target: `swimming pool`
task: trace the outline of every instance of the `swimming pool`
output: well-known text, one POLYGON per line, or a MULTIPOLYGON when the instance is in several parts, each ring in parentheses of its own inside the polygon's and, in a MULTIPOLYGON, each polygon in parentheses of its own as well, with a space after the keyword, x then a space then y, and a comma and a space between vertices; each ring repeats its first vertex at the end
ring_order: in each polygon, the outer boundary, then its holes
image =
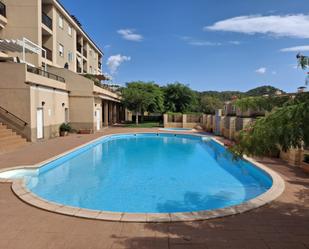
POLYGON ((12 182, 12 190, 22 200, 32 205, 49 211, 68 215, 101 220, 137 222, 162 222, 203 220, 237 214, 265 205, 280 196, 284 190, 284 182, 278 174, 261 164, 247 157, 243 160, 234 161, 231 155, 220 142, 208 136, 164 133, 142 133, 138 134, 122 134, 105 136, 69 151, 36 165, 22 166, 0 171, 0 182, 12 182))
POLYGON ((190 212, 206 210, 212 210, 236 205, 256 197, 269 189, 273 183, 271 177, 247 161, 233 161, 232 156, 226 149, 211 139, 190 135, 158 134, 130 134, 126 135, 117 135, 105 138, 58 159, 40 168, 36 176, 28 176, 27 188, 35 194, 44 199, 53 202, 74 207, 95 210, 134 213, 159 213, 190 212))

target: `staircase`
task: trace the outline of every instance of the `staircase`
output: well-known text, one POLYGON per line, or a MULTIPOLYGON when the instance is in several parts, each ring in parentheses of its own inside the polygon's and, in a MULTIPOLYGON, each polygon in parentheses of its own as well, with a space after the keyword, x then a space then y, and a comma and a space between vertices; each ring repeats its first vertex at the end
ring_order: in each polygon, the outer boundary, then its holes
POLYGON ((5 153, 14 151, 18 149, 27 145, 28 143, 26 140, 19 135, 14 132, 5 125, 2 123, 0 123, 0 154, 4 154, 5 153))

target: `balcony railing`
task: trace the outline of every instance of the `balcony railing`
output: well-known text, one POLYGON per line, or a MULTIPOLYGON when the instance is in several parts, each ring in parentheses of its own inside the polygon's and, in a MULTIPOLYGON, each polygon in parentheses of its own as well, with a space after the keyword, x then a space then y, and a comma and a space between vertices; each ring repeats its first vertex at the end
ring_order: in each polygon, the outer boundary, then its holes
MULTIPOLYGON (((43 46, 44 47, 42 48, 46 50, 46 57, 48 60, 52 61, 52 51, 49 49, 43 46)), ((42 56, 43 57, 45 58, 45 51, 43 50, 42 56)))
POLYGON ((83 55, 86 59, 87 57, 87 50, 84 49, 83 51, 83 55))
POLYGON ((52 30, 53 23, 52 20, 46 13, 42 12, 42 23, 46 25, 48 28, 52 30))
POLYGON ((77 51, 80 53, 82 53, 82 46, 81 45, 77 43, 77 51))
POLYGON ((64 78, 54 74, 48 72, 31 66, 27 65, 27 71, 31 73, 35 74, 51 79, 61 82, 65 83, 65 79, 64 78))
POLYGON ((4 3, 0 2, 0 15, 4 16, 5 18, 6 16, 6 5, 4 3))

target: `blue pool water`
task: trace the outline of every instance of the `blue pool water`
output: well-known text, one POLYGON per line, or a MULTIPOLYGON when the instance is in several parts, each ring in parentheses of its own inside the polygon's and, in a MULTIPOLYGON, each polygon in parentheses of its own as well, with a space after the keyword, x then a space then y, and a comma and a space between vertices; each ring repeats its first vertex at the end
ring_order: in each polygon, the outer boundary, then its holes
POLYGON ((233 161, 231 156, 225 148, 210 139, 189 135, 155 134, 131 134, 127 135, 118 135, 102 139, 40 168, 38 175, 29 177, 27 187, 36 194, 45 199, 66 205, 96 210, 137 213, 151 213, 184 212, 209 210, 236 205, 253 198, 261 194, 271 187, 273 180, 265 173, 246 161, 233 161))

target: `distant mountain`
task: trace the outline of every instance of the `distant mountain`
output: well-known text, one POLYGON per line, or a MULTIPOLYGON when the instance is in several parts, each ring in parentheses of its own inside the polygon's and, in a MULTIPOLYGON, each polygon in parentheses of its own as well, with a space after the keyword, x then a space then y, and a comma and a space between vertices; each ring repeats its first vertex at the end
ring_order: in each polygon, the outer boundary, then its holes
POLYGON ((279 89, 272 86, 266 85, 264 86, 258 87, 250 90, 245 93, 248 96, 259 96, 267 94, 272 95, 276 93, 278 91, 282 91, 280 92, 284 93, 283 91, 279 89))
POLYGON ((234 96, 240 97, 245 96, 245 93, 238 91, 221 91, 223 92, 215 91, 206 91, 198 93, 200 97, 204 96, 208 96, 213 97, 219 99, 219 100, 224 102, 225 101, 232 100, 230 99, 234 96))
POLYGON ((284 93, 283 91, 279 89, 272 86, 266 85, 265 86, 261 86, 250 90, 246 92, 234 91, 221 91, 223 92, 215 91, 209 91, 199 92, 197 93, 199 97, 206 96, 210 96, 218 99, 223 102, 231 100, 234 96, 240 97, 253 96, 261 96, 267 94, 272 95, 276 93, 278 91, 282 91, 280 92, 284 93))

